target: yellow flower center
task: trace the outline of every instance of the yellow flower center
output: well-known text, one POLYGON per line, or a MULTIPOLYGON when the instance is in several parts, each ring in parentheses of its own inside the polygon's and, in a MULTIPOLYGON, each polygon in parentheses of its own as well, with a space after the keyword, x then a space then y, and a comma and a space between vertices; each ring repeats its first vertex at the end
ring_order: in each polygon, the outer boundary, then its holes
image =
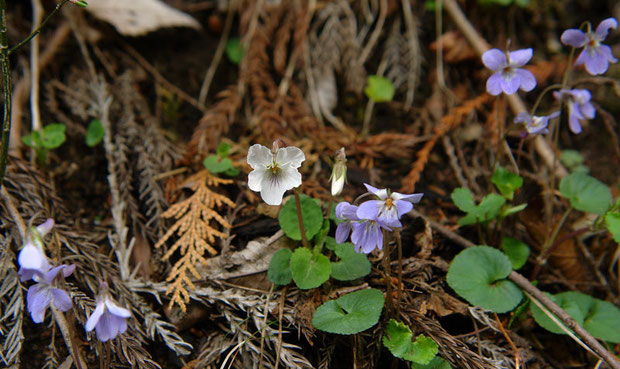
POLYGON ((385 206, 389 209, 391 209, 393 205, 393 199, 391 198, 387 198, 385 202, 385 206))

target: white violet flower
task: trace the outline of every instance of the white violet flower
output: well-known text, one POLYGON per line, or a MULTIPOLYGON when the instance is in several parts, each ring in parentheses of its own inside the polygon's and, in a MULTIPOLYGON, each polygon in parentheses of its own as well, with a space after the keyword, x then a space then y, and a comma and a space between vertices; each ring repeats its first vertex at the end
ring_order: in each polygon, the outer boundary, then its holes
POLYGON ((263 200, 270 205, 280 205, 282 201, 283 196, 286 191, 300 186, 302 182, 301 174, 297 170, 305 159, 304 153, 298 147, 292 147, 278 148, 277 141, 274 145, 273 150, 259 144, 252 145, 248 152, 247 161, 253 170, 248 177, 248 187, 253 191, 260 192, 263 200))

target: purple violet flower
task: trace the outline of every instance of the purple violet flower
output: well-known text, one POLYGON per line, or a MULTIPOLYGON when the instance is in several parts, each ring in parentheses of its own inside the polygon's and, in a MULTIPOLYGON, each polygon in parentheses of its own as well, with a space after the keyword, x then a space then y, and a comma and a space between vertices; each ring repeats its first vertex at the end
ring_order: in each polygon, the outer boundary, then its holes
POLYGON ((523 123, 527 132, 524 132, 524 136, 536 134, 538 133, 545 134, 549 132, 548 128, 548 124, 550 119, 558 117, 561 113, 558 111, 546 116, 532 116, 526 112, 522 112, 517 115, 514 119, 514 123, 523 123))
POLYGON ((28 281, 38 274, 41 279, 45 279, 46 274, 51 268, 49 261, 43 249, 43 238, 50 232, 54 225, 54 220, 50 218, 43 223, 31 230, 31 234, 20 252, 18 256, 18 262, 20 266, 20 270, 18 272, 22 281, 28 281))
POLYGON ((587 90, 583 89, 571 89, 573 90, 562 89, 553 93, 556 99, 561 100, 564 96, 568 96, 569 122, 569 128, 573 133, 578 134, 582 131, 581 121, 594 118, 596 111, 594 107, 590 101, 591 97, 591 93, 587 90))
POLYGON ((489 94, 496 96, 503 92, 507 94, 514 94, 519 89, 526 91, 530 91, 535 88, 537 83, 535 77, 530 71, 519 68, 526 64, 531 58, 533 54, 532 48, 518 50, 511 52, 505 53, 498 49, 494 48, 487 51, 482 55, 482 60, 485 66, 495 72, 487 81, 486 88, 489 94))
POLYGON ((117 335, 125 332, 127 328, 127 319, 131 316, 130 311, 114 303, 107 290, 107 284, 102 282, 102 291, 97 299, 97 304, 95 309, 88 319, 85 326, 87 333, 95 329, 97 337, 101 342, 105 342, 116 337, 117 335))
POLYGON ((63 312, 70 310, 72 306, 71 300, 66 291, 52 286, 61 275, 66 278, 71 275, 75 269, 75 264, 71 265, 63 265, 50 269, 42 275, 38 274, 34 275, 34 279, 37 283, 29 287, 27 294, 27 307, 34 322, 39 323, 43 322, 47 308, 52 303, 55 308, 63 312))
POLYGON ((574 64, 576 65, 585 64, 586 71, 592 75, 598 75, 606 72, 610 62, 615 64, 618 60, 613 56, 610 46, 600 44, 606 37, 610 28, 616 29, 618 25, 617 21, 614 17, 603 20, 598 26, 595 32, 591 32, 589 25, 587 33, 577 29, 569 29, 563 32, 561 36, 562 43, 576 48, 585 47, 574 64))
POLYGON ((413 209, 413 203, 418 203, 424 195, 421 193, 408 195, 395 192, 390 193, 385 189, 379 189, 364 183, 370 193, 378 197, 378 200, 370 200, 363 203, 358 207, 357 216, 361 219, 375 220, 383 225, 390 227, 402 227, 400 219, 403 215, 409 212, 413 209))
POLYGON ((383 236, 382 229, 389 229, 382 224, 375 220, 366 220, 362 222, 353 223, 353 230, 351 236, 351 240, 354 245, 357 252, 361 252, 365 254, 368 254, 377 249, 381 250, 383 246, 383 236))
POLYGON ((341 202, 336 206, 335 213, 338 220, 344 220, 338 224, 336 229, 335 238, 338 243, 344 243, 353 229, 353 221, 357 221, 361 220, 357 216, 357 211, 358 207, 350 204, 347 202, 341 202))

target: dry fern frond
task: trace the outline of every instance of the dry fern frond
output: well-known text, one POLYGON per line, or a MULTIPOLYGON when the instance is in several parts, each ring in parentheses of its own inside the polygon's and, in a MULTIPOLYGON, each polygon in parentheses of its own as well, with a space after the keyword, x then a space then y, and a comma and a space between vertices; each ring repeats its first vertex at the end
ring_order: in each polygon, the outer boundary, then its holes
POLYGON ((0 354, 1 362, 8 367, 19 363, 22 344, 24 338, 22 330, 23 321, 24 301, 23 290, 16 270, 12 259, 16 257, 9 246, 13 243, 13 239, 7 231, 7 235, 0 235, 0 242, 3 246, 1 249, 0 260, 0 292, 0 329, 1 335, 0 354))
POLYGON ((401 191, 409 193, 414 192, 415 186, 429 158, 431 152, 436 142, 444 135, 452 129, 462 123, 466 115, 475 110, 479 109, 485 104, 492 100, 493 96, 485 93, 475 98, 467 101, 461 105, 453 109, 451 113, 441 118, 440 124, 434 127, 433 136, 418 153, 418 158, 414 163, 410 171, 403 180, 401 191))
POLYGON ((177 221, 154 246, 160 248, 172 235, 177 234, 179 238, 164 255, 162 259, 167 260, 178 250, 181 257, 174 265, 166 280, 172 283, 168 289, 167 294, 172 293, 170 308, 175 303, 179 305, 183 311, 187 310, 185 305, 189 300, 188 288, 193 290, 195 285, 191 282, 189 272, 196 278, 200 277, 195 264, 207 262, 204 256, 207 252, 212 255, 216 255, 217 251, 214 247, 217 238, 224 239, 226 234, 213 227, 212 220, 225 228, 231 228, 231 226, 215 209, 227 205, 234 208, 234 202, 225 196, 212 191, 209 186, 215 187, 224 184, 230 184, 233 180, 226 180, 213 176, 208 171, 204 170, 192 176, 186 181, 194 192, 192 196, 173 205, 161 216, 165 218, 173 218, 177 221))

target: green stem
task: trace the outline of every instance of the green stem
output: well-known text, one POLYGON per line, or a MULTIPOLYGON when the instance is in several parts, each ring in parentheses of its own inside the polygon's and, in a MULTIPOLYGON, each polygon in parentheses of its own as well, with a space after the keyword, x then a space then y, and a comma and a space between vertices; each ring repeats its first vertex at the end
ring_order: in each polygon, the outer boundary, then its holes
POLYGON ((303 222, 301 207, 301 204, 299 194, 299 190, 297 187, 294 192, 297 214, 302 241, 303 246, 309 249, 309 245, 306 237, 305 228, 303 222))
MULTIPOLYGON (((53 11, 49 14, 37 28, 28 36, 23 40, 16 45, 12 47, 7 51, 9 55, 15 51, 28 42, 37 35, 39 34, 42 29, 48 22, 51 18, 65 3, 70 0, 61 0, 61 2, 57 4, 53 11)), ((3 2, 5 1, 7 0, 3 0, 3 2)))
POLYGON ((398 264, 398 280, 397 297, 397 301, 396 305, 397 315, 400 316, 401 311, 400 309, 402 292, 403 280, 402 273, 403 275, 403 264, 402 259, 403 261, 402 248, 402 241, 400 235, 400 229, 394 229, 394 235, 396 239, 397 244, 398 258, 399 263, 398 264))
POLYGON ((2 129, 1 137, 2 137, 0 152, 0 188, 5 174, 7 161, 9 142, 11 123, 11 97, 12 91, 10 71, 10 67, 7 32, 6 7, 6 0, 0 0, 0 72, 4 87, 4 103, 2 129))
POLYGON ((545 95, 552 90, 557 89, 561 89, 565 87, 565 85, 563 84, 553 84, 549 86, 548 86, 540 93, 531 110, 531 116, 534 116, 536 111, 544 96, 545 95))

